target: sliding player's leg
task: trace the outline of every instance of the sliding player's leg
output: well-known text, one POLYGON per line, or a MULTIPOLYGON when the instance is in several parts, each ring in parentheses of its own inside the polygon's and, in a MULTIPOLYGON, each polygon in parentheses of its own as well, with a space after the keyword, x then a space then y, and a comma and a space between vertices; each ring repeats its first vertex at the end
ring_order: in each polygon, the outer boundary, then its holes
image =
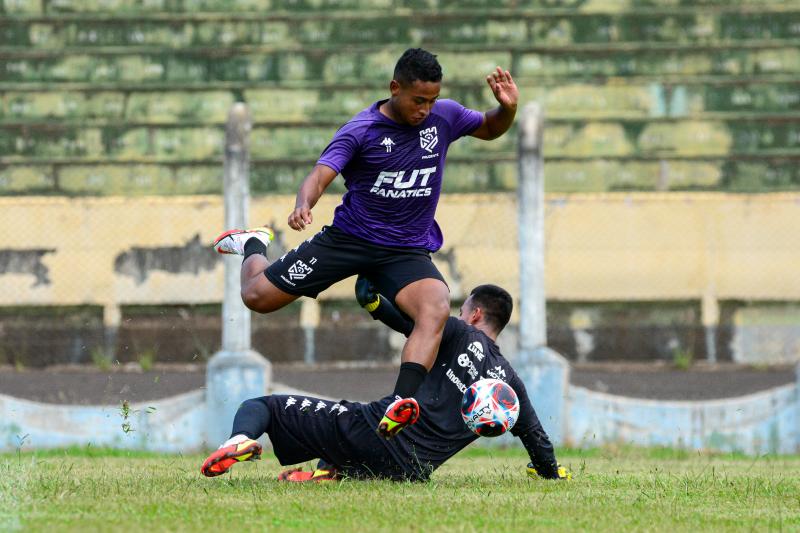
MULTIPOLYGON (((235 415, 230 439, 208 457, 201 468, 201 472, 208 477, 221 475, 239 462, 259 458, 262 448, 257 441, 264 433, 268 435, 275 455, 281 465, 294 465, 319 458, 322 464, 310 475, 295 475, 293 481, 305 481, 304 477, 336 479, 337 472, 361 472, 365 461, 376 470, 385 469, 384 464, 392 464, 391 458, 384 447, 380 445, 372 427, 364 418, 362 404, 344 401, 337 402, 299 395, 271 395, 244 401, 235 415)), ((293 469, 284 473, 284 478, 300 469, 293 469)))

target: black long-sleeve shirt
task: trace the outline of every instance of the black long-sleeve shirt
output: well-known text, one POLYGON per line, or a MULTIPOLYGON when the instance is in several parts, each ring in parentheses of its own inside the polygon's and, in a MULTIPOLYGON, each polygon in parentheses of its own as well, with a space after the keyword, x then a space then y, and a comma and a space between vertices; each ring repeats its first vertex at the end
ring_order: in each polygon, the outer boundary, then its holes
MULTIPOLYGON (((385 444, 395 460, 405 467, 410 478, 426 479, 438 466, 479 437, 467 428, 459 412, 464 392, 468 386, 479 379, 494 378, 508 383, 516 392, 520 403, 519 418, 510 433, 520 438, 539 474, 545 477, 557 477, 557 465, 552 445, 537 416, 522 381, 506 359, 502 355, 496 343, 482 332, 452 316, 446 323, 436 361, 415 396, 420 406, 421 416, 417 423, 406 428, 385 444)), ((365 406, 364 412, 376 427, 393 397, 387 397, 365 406)), ((385 320, 395 329, 408 335, 413 325, 405 320, 385 320)))

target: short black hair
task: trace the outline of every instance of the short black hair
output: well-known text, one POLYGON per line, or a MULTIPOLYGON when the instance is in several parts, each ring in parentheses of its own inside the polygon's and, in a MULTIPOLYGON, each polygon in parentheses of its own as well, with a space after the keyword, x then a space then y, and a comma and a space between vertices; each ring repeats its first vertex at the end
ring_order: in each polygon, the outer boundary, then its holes
POLYGON ((504 289, 496 285, 488 284, 484 284, 474 288, 470 294, 473 308, 479 307, 482 309, 486 322, 491 326, 495 328, 498 333, 506 326, 510 319, 513 308, 513 300, 510 294, 504 289))
POLYGON ((393 76, 395 80, 404 85, 410 84, 417 80, 425 82, 440 82, 442 78, 442 69, 436 58, 437 56, 421 48, 412 48, 405 51, 398 61, 395 67, 393 76))

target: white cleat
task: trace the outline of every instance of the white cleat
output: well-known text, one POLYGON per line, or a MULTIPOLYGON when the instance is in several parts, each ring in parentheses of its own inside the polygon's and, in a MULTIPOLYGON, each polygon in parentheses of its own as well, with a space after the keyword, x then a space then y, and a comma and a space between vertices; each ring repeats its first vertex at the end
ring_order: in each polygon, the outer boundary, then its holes
POLYGON ((235 229, 226 231, 217 237, 213 244, 214 249, 219 253, 224 254, 229 254, 244 255, 244 244, 251 238, 258 238, 267 248, 274 237, 273 231, 266 227, 258 227, 246 230, 235 229))

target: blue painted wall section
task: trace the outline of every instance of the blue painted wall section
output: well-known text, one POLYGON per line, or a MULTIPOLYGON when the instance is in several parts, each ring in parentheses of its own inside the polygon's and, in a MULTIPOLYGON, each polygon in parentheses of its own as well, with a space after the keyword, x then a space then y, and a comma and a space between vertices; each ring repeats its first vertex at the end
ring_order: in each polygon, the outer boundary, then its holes
POLYGON ((58 405, 34 402, 0 394, 0 450, 13 450, 21 444, 25 448, 58 448, 76 445, 81 446, 87 445, 128 449, 161 451, 175 453, 199 449, 203 446, 206 435, 204 430, 206 418, 205 393, 199 390, 165 399, 130 405, 128 415, 124 416, 119 405, 92 406, 58 405), (127 431, 122 425, 127 423, 127 431))
POLYGON ((669 401, 653 401, 615 396, 596 392, 580 387, 571 387, 568 400, 570 413, 564 423, 569 426, 567 443, 583 447, 589 447, 612 442, 649 446, 740 452, 753 455, 769 453, 791 454, 800 452, 800 422, 797 383, 756 394, 729 399, 697 402, 669 401))
POLYGON ((559 444, 564 441, 564 419, 567 414, 565 401, 569 390, 569 365, 565 358, 556 352, 546 347, 540 347, 528 353, 520 352, 518 356, 520 375, 545 430, 553 441, 559 444))
MULTIPOLYGON (((616 396, 568 385, 568 365, 562 365, 558 355, 547 348, 530 355, 539 362, 523 378, 529 393, 545 428, 557 444, 586 447, 615 443, 703 450, 734 451, 755 455, 767 453, 800 454, 800 366, 796 383, 741 397, 706 401, 657 401, 616 396)), ((207 415, 206 394, 200 390, 166 399, 131 405, 127 419, 122 415, 120 406, 78 406, 45 404, 0 395, 0 451, 11 451, 18 447, 22 438, 26 449, 56 448, 74 445, 86 445, 170 452, 174 453, 199 450, 226 439, 230 422, 208 423, 215 418, 207 415), (128 423, 131 431, 124 431, 123 423, 128 423), (221 432, 209 439, 209 431, 221 432)), ((515 439, 482 439, 479 443, 486 446, 516 444, 515 439)), ((229 389, 226 404, 231 410, 230 417, 240 401, 238 389, 235 400, 229 389)), ((215 386, 226 387, 222 382, 215 386)))
POLYGON ((207 394, 206 399, 208 416, 200 427, 204 428, 210 444, 224 442, 229 436, 234 416, 241 403, 250 398, 265 396, 271 381, 271 367, 263 357, 252 351, 244 352, 218 352, 209 362, 207 369, 206 382, 207 394))

